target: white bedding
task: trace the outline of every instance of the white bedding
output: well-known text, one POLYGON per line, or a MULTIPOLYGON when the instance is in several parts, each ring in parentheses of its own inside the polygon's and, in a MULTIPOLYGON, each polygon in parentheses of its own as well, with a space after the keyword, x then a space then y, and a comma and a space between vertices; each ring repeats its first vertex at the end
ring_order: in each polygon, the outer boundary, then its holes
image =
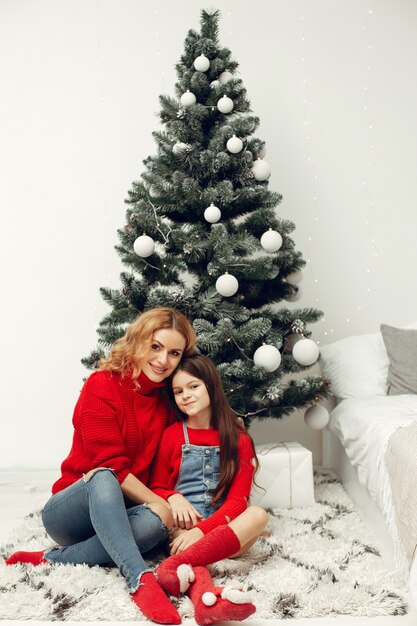
POLYGON ((389 480, 385 464, 384 457, 389 438, 398 428, 406 426, 417 420, 417 395, 405 394, 393 396, 381 396, 344 399, 331 413, 329 427, 339 438, 351 463, 357 470, 359 482, 367 488, 372 498, 378 505, 385 517, 389 529, 392 534, 397 564, 404 569, 408 569, 403 552, 399 543, 395 525, 395 517, 391 497, 389 480))
POLYGON ((329 427, 339 438, 352 465, 356 467, 360 483, 366 486, 371 496, 383 511, 383 495, 381 491, 381 466, 389 437, 397 428, 409 425, 417 419, 417 395, 406 394, 393 396, 381 396, 345 399, 331 412, 329 427))

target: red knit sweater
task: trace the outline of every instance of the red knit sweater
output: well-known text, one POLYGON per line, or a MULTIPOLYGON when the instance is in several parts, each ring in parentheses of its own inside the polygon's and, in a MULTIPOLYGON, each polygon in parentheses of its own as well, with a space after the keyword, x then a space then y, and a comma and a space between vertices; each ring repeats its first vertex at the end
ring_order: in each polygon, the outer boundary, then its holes
POLYGON ((99 467, 108 467, 114 470, 120 484, 130 472, 144 483, 148 483, 150 468, 162 431, 173 418, 165 396, 165 382, 154 383, 142 372, 137 380, 141 388, 136 389, 130 377, 121 378, 120 374, 103 371, 98 371, 89 376, 83 387, 74 411, 73 420, 74 432, 71 450, 61 467, 62 477, 52 486, 52 492, 56 493, 75 482, 90 470, 99 467))
MULTIPOLYGON (((232 520, 247 508, 253 478, 254 468, 252 461, 254 454, 253 446, 250 438, 246 434, 240 433, 238 445, 239 466, 223 505, 214 514, 207 519, 200 522, 196 525, 204 534, 221 524, 227 523, 226 515, 232 520)), ((177 492, 175 488, 178 478, 180 468, 182 453, 181 447, 185 442, 182 423, 178 421, 164 431, 158 449, 152 468, 150 487, 153 491, 165 499, 177 492)), ((201 446, 220 446, 219 432, 214 429, 205 430, 188 428, 188 432, 190 444, 201 446)))

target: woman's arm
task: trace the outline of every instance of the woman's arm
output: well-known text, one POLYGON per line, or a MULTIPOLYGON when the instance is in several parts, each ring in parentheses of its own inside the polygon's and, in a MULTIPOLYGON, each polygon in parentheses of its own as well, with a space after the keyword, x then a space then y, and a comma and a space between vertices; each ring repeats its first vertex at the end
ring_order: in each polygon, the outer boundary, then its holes
POLYGON ((122 434, 118 420, 118 413, 121 409, 119 395, 116 384, 110 373, 98 371, 94 373, 88 378, 83 387, 74 411, 73 422, 75 432, 79 439, 83 449, 77 450, 84 458, 82 462, 89 471, 99 467, 107 467, 112 469, 121 483, 130 472, 131 465, 124 438, 122 434))
POLYGON ((122 491, 129 499, 138 504, 156 502, 160 502, 169 507, 168 503, 161 497, 155 493, 131 473, 129 473, 120 485, 122 491))

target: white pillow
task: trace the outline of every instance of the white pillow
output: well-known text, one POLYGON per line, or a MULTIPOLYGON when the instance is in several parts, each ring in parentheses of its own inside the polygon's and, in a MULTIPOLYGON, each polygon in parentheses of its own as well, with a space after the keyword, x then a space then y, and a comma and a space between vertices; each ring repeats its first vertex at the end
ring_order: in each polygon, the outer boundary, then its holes
MULTIPOLYGON (((320 363, 323 376, 331 380, 331 390, 336 397, 342 399, 353 397, 382 396, 387 395, 389 360, 381 332, 371 334, 352 336, 342 339, 331 344, 320 346, 320 363)), ((417 329, 417 322, 415 321, 407 325, 400 328, 417 329)))
POLYGON ((381 333, 362 335, 348 337, 327 345, 321 346, 320 351, 320 363, 323 376, 331 380, 331 389, 334 395, 341 399, 353 397, 378 396, 384 396, 387 392, 387 384, 389 361, 387 353, 381 333))

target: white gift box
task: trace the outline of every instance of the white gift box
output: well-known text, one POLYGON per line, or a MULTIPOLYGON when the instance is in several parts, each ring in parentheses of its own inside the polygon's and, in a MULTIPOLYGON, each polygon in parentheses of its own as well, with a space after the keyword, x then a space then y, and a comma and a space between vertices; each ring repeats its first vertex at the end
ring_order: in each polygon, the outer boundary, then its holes
POLYGON ((272 444, 262 444, 255 447, 259 463, 259 470, 255 477, 255 483, 252 487, 250 501, 251 505, 257 505, 265 509, 306 507, 315 503, 313 475, 312 452, 297 442, 284 442, 272 444))

